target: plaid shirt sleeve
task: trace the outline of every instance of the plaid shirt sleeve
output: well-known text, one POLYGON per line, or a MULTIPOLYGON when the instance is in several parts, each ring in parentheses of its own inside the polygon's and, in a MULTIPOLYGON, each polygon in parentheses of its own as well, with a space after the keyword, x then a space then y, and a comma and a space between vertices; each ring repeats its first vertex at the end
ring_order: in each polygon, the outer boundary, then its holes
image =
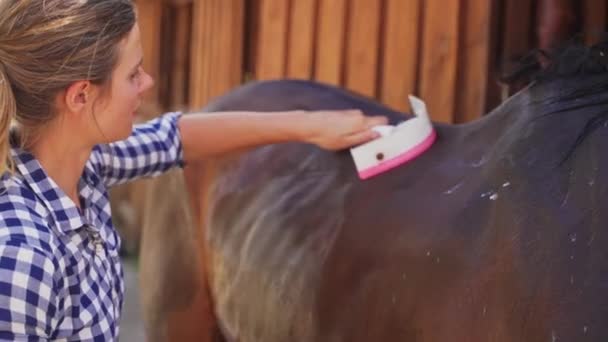
POLYGON ((98 145, 93 151, 90 161, 96 171, 101 177, 104 184, 108 187, 139 178, 158 175, 176 166, 183 167, 183 151, 177 121, 182 116, 180 111, 166 114, 142 124, 135 125, 133 133, 125 140, 105 145, 98 145))
POLYGON ((9 241, 0 246, 0 340, 25 341, 37 341, 50 339, 57 322, 56 318, 58 310, 54 275, 57 267, 48 255, 41 251, 20 242, 9 241))

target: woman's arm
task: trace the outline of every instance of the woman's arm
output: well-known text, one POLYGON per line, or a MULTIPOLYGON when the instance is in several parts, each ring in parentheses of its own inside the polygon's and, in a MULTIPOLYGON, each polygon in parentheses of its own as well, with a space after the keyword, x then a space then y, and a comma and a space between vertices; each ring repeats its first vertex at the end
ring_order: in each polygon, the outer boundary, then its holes
POLYGON ((238 112, 198 113, 182 116, 179 121, 179 126, 184 154, 185 162, 200 160, 210 156, 261 145, 292 141, 311 143, 330 150, 337 150, 360 144, 378 137, 377 133, 371 130, 373 126, 386 124, 388 120, 384 117, 366 117, 358 110, 349 110, 345 111, 319 111, 311 112, 299 111, 260 113, 254 112, 238 112))
MULTIPOLYGON (((56 265, 46 253, 35 248, 24 244, 19 239, 4 241, 0 247, 0 285, 1 289, 0 294, 0 341, 46 341, 50 340, 57 327, 58 322, 63 318, 66 313, 61 306, 55 280, 56 265)), ((15 232, 19 231, 31 232, 38 228, 31 228, 28 223, 27 227, 13 227, 15 232)), ((24 214, 17 211, 13 213, 1 213, 11 215, 15 213, 24 214)))

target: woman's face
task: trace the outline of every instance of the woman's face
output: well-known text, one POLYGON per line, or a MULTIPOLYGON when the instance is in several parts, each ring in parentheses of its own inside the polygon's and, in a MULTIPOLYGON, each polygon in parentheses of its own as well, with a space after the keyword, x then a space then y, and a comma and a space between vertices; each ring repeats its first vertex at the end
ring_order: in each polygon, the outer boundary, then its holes
POLYGON ((142 101, 142 93, 151 88, 155 81, 142 69, 143 50, 141 45, 140 32, 137 23, 130 33, 120 44, 118 61, 111 78, 111 87, 92 109, 92 115, 99 132, 101 142, 105 143, 124 139, 128 137, 132 131, 135 113, 142 101))

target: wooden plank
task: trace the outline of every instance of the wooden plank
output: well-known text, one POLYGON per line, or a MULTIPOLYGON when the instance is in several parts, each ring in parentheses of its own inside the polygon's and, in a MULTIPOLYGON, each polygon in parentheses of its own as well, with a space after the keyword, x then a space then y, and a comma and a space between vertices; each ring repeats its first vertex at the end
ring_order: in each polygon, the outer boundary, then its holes
POLYGON ((385 23, 383 42, 384 48, 382 60, 380 99, 384 104, 403 111, 410 111, 408 95, 415 93, 416 79, 416 73, 419 65, 418 56, 420 21, 420 15, 421 0, 387 0, 384 13, 385 23))
POLYGON ((485 111, 488 86, 488 76, 490 65, 490 56, 492 5, 492 1, 463 0, 462 34, 460 42, 460 54, 458 72, 458 91, 462 91, 456 97, 457 104, 455 122, 467 122, 480 117, 485 111))
POLYGON ((341 85, 343 76, 342 67, 344 55, 346 14, 346 0, 319 0, 317 47, 315 57, 315 65, 314 78, 319 81, 335 85, 341 85))
POLYGON ((350 5, 351 5, 347 31, 346 63, 345 84, 346 88, 362 94, 373 97, 376 95, 377 87, 376 87, 379 56, 379 37, 381 10, 381 1, 357 0, 351 0, 350 5))
POLYGON ((261 0, 258 43, 255 72, 256 79, 272 79, 284 77, 286 68, 288 17, 289 2, 285 0, 261 0))
POLYGON ((169 109, 171 102, 170 96, 171 94, 171 72, 167 71, 172 70, 172 66, 175 50, 174 46, 169 46, 167 42, 175 42, 174 36, 175 32, 175 26, 174 22, 175 12, 172 8, 164 3, 162 13, 161 24, 161 32, 160 41, 163 47, 159 49, 159 55, 160 63, 159 67, 160 73, 156 80, 156 84, 158 87, 158 104, 162 109, 161 113, 169 109))
POLYGON ((245 29, 246 34, 245 37, 244 51, 245 63, 245 82, 254 79, 255 73, 255 68, 257 60, 258 41, 259 33, 260 9, 260 0, 246 0, 245 17, 245 24, 247 25, 245 29))
POLYGON ((530 32, 532 31, 532 7, 531 0, 512 0, 504 2, 504 17, 503 46, 503 63, 508 64, 514 57, 518 57, 523 53, 529 51, 532 45, 530 32))
POLYGON ((575 32, 583 30, 577 27, 577 16, 580 16, 577 9, 579 7, 584 11, 585 1, 565 0, 539 0, 536 4, 536 17, 535 28, 536 38, 535 42, 537 47, 546 51, 551 50, 573 37, 575 32))
POLYGON ((290 14, 287 69, 287 76, 291 78, 310 79, 312 76, 312 71, 314 51, 313 41, 315 29, 315 18, 316 0, 298 0, 291 3, 290 14))
POLYGON ((442 122, 452 122, 455 110, 456 76, 458 61, 459 18, 461 7, 461 0, 448 1, 442 0, 426 0, 424 14, 423 54, 422 55, 420 87, 420 96, 427 102, 430 115, 434 120, 442 122))
POLYGON ((207 68, 208 64, 209 55, 208 41, 206 38, 206 33, 210 28, 208 17, 211 14, 208 8, 209 0, 203 0, 194 2, 192 12, 192 26, 191 49, 190 82, 190 92, 189 96, 191 109, 196 109, 202 107, 206 102, 204 92, 206 79, 208 72, 207 68))
POLYGON ((593 44, 598 42, 601 40, 602 36, 606 29, 606 23, 607 19, 606 16, 608 12, 608 6, 605 0, 583 0, 583 17, 585 40, 587 44, 593 44))
POLYGON ((232 87, 241 84, 243 77, 244 44, 245 34, 244 30, 245 18, 245 0, 231 0, 232 4, 230 8, 231 12, 230 13, 226 12, 224 13, 226 17, 230 17, 231 21, 230 42, 229 50, 225 51, 225 53, 229 53, 230 67, 230 80, 224 87, 232 87))
MULTIPOLYGON (((159 80, 160 70, 160 52, 161 22, 163 5, 162 0, 141 0, 136 2, 138 21, 140 27, 142 44, 144 56, 144 61, 143 66, 147 73, 151 75, 155 80, 159 80)), ((159 91, 159 84, 156 82, 153 88, 144 95, 144 99, 153 103, 158 103, 159 91)))
POLYGON ((170 106, 172 110, 179 109, 186 109, 188 104, 188 65, 190 61, 190 34, 192 22, 191 15, 192 9, 192 5, 187 3, 178 3, 173 8, 174 14, 173 18, 174 32, 174 36, 175 42, 172 50, 172 54, 170 70, 166 70, 170 73, 170 89, 168 89, 170 101, 170 106))
MULTIPOLYGON (((510 0, 504 2, 503 12, 504 14, 504 26, 502 36, 502 55, 500 56, 499 67, 502 74, 505 75, 509 74, 514 70, 515 62, 525 54, 532 49, 533 43, 532 44, 533 20, 533 7, 538 2, 531 0, 510 0)), ((521 89, 522 85, 503 85, 501 100, 502 102, 510 95, 521 89)))
POLYGON ((217 0, 218 7, 216 7, 214 15, 218 21, 218 32, 214 33, 217 38, 213 40, 212 50, 218 53, 213 58, 211 77, 212 83, 210 90, 209 97, 212 98, 223 94, 241 83, 242 78, 243 56, 244 14, 245 0, 217 0))
POLYGON ((172 6, 179 6, 190 5, 195 1, 193 0, 164 0, 165 2, 166 3, 172 6))
POLYGON ((501 54, 500 48, 502 41, 502 28, 503 6, 499 5, 498 1, 493 1, 491 8, 492 10, 490 22, 490 49, 489 58, 490 64, 488 77, 489 77, 486 90, 486 102, 485 111, 486 113, 497 107, 502 101, 501 97, 502 93, 502 86, 499 81, 500 74, 498 71, 501 66, 499 63, 501 54))
POLYGON ((172 110, 179 109, 187 109, 187 101, 188 79, 187 75, 190 51, 191 13, 192 5, 187 3, 179 3, 174 8, 175 14, 174 18, 175 32, 174 36, 175 38, 174 48, 172 50, 172 59, 170 75, 171 79, 170 84, 170 105, 172 110))
POLYGON ((205 105, 211 99, 222 94, 241 83, 243 59, 243 34, 244 0, 202 0, 194 3, 193 14, 193 28, 191 59, 190 104, 192 108, 197 109, 205 105))

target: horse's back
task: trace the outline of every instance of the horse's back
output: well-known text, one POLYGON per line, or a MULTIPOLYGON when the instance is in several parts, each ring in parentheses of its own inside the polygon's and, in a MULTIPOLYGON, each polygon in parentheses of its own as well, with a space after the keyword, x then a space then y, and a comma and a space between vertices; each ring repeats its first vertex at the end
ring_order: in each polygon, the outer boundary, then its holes
POLYGON ((327 110, 360 109, 368 115, 383 115, 388 117, 392 124, 396 123, 405 119, 407 115, 381 105, 362 95, 356 94, 334 86, 320 83, 294 79, 290 80, 262 81, 248 83, 223 96, 216 98, 205 107, 205 111, 278 111, 301 110, 327 110))

